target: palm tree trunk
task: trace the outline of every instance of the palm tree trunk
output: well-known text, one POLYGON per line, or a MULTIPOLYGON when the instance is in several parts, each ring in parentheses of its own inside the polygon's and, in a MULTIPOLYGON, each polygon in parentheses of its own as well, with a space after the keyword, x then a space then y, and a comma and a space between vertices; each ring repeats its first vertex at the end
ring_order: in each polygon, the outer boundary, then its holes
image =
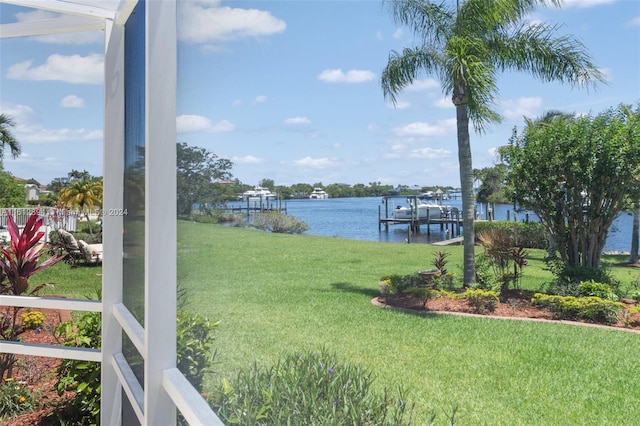
POLYGON ((475 231, 474 227, 475 211, 475 195, 473 189, 473 172, 471 151, 470 147, 469 124, 468 114, 466 102, 462 103, 456 103, 457 128, 458 150, 462 199, 463 221, 464 257, 464 268, 463 287, 470 287, 475 281, 475 231))
POLYGON ((637 203, 633 211, 633 220, 632 235, 630 255, 628 263, 632 264, 637 264, 639 257, 639 250, 640 222, 640 207, 637 203))

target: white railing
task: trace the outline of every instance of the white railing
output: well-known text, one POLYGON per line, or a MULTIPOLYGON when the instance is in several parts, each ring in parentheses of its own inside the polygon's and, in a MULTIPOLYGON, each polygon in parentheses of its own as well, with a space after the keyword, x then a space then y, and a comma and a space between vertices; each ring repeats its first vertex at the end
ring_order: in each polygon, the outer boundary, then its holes
POLYGON ((71 232, 76 231, 79 217, 79 212, 75 210, 63 209, 52 207, 29 207, 25 208, 0 208, 0 228, 6 228, 8 224, 8 218, 7 211, 10 213, 18 227, 22 228, 26 223, 30 216, 36 211, 38 211, 38 216, 43 219, 43 225, 55 230, 61 228, 71 232))
MULTIPOLYGON (((205 400, 176 367, 162 371, 162 387, 180 412, 190 425, 224 426, 205 400)), ((71 347, 56 345, 34 344, 22 342, 0 340, 0 352, 21 355, 41 356, 56 358, 98 362, 102 362, 102 351, 98 349, 71 347)), ((72 311, 103 312, 103 302, 92 300, 36 297, 0 295, 0 307, 7 306, 46 309, 55 309, 72 311)), ((138 381, 122 353, 118 353, 113 356, 112 363, 115 368, 117 376, 135 411, 138 418, 141 422, 144 418, 144 391, 138 381)), ((113 306, 114 316, 139 350, 144 347, 144 330, 122 303, 113 306)))

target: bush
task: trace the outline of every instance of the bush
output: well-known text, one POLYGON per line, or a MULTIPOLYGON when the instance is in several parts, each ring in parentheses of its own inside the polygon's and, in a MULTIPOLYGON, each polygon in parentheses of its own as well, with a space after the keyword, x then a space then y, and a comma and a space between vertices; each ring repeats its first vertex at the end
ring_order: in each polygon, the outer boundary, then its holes
POLYGON ((531 222, 527 223, 523 222, 501 221, 492 221, 490 222, 476 222, 475 225, 476 240, 479 234, 483 234, 492 230, 496 230, 504 232, 509 238, 509 245, 513 247, 520 247, 544 249, 548 249, 548 231, 542 222, 531 222))
POLYGON ((205 317, 198 314, 185 311, 179 311, 177 317, 177 330, 176 334, 177 344, 177 367, 197 390, 202 393, 202 382, 206 373, 208 373, 215 354, 213 351, 213 337, 212 333, 219 323, 219 321, 212 323, 205 317))
POLYGON ((462 293, 454 293, 449 296, 453 298, 467 300, 468 305, 472 307, 476 313, 484 313, 487 311, 494 312, 499 303, 499 292, 490 290, 485 290, 477 288, 473 289, 468 289, 462 293))
POLYGON ((249 426, 256 425, 326 426, 351 425, 408 425, 412 423, 413 405, 408 403, 401 387, 394 397, 386 389, 377 394, 372 388, 373 378, 369 371, 360 367, 339 363, 334 356, 324 350, 318 352, 289 355, 268 369, 255 366, 247 370, 241 370, 234 381, 223 380, 221 386, 210 395, 209 401, 224 424, 249 426))
POLYGON ((586 282, 594 282, 608 285, 612 293, 619 294, 620 282, 614 278, 612 276, 607 269, 603 268, 598 269, 580 266, 578 267, 567 267, 561 260, 550 260, 547 264, 548 269, 552 272, 555 277, 554 281, 548 284, 546 289, 548 293, 556 294, 566 296, 580 296, 580 284, 586 282))
POLYGON ((191 221, 199 223, 225 224, 237 227, 245 226, 246 222, 246 215, 226 212, 221 210, 211 210, 209 214, 193 214, 184 218, 191 221))
MULTIPOLYGON (((50 416, 75 424, 97 424, 100 412, 101 368, 100 363, 95 362, 64 359, 57 370, 57 378, 56 389, 59 395, 72 390, 77 394, 67 405, 57 412, 53 412, 50 416)), ((63 345, 88 348, 99 348, 101 344, 101 313, 86 313, 76 322, 70 320, 59 324, 54 333, 63 345)))
MULTIPOLYGON (((66 407, 49 415, 69 424, 97 424, 100 412, 100 380, 101 368, 100 363, 72 360, 63 360, 57 371, 56 389, 60 395, 68 391, 75 391, 76 395, 66 407)), ((202 392, 202 380, 209 370, 213 360, 212 346, 213 340, 211 333, 219 323, 212 323, 206 318, 198 314, 180 311, 177 316, 177 367, 198 391, 202 392)), ((101 315, 97 313, 87 313, 76 322, 71 320, 60 324, 55 332, 58 338, 66 346, 97 348, 101 346, 101 315)))
POLYGON ((12 378, 7 378, 4 382, 0 383, 0 421, 14 416, 20 413, 32 410, 36 406, 34 396, 28 387, 22 383, 16 381, 12 378))
POLYGON ((551 295, 536 293, 532 300, 533 304, 549 308, 559 319, 577 320, 581 319, 592 322, 607 324, 611 324, 616 322, 621 309, 623 305, 622 303, 603 299, 599 297, 591 296, 582 297, 551 295))
POLYGON ((298 218, 277 212, 268 212, 266 213, 259 213, 254 215, 252 226, 258 229, 277 233, 300 234, 308 230, 309 226, 298 218))
POLYGON ((380 284, 388 287, 387 294, 397 295, 406 294, 411 288, 415 288, 420 286, 423 281, 421 277, 417 274, 402 275, 394 274, 392 275, 385 276, 380 279, 380 284))
POLYGON ((578 292, 580 297, 589 296, 593 296, 601 298, 606 300, 617 301, 619 300, 618 296, 613 292, 611 288, 608 284, 600 283, 599 283, 592 280, 580 283, 578 287, 578 292))

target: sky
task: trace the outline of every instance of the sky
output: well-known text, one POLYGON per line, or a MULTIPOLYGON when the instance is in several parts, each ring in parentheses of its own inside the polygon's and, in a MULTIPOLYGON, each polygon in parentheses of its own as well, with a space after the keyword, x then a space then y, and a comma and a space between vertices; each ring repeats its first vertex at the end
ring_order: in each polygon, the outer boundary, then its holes
MULTIPOLYGON (((381 1, 360 0, 304 1, 257 1, 178 0, 178 58, 177 141, 203 148, 233 162, 232 176, 246 184, 255 185, 267 178, 279 185, 331 183, 436 186, 459 186, 455 109, 435 76, 424 75, 398 95, 396 105, 384 98, 379 79, 391 52, 417 45, 411 30, 395 24, 381 1)), ((4 168, 18 178, 34 178, 44 185, 74 169, 102 175, 104 33, 99 31, 51 36, 0 40, 0 111, 15 117, 13 132, 22 145, 23 154, 16 160, 5 154, 4 168)), ((581 40, 608 81, 591 89, 541 82, 528 74, 511 72, 500 74, 495 108, 503 117, 502 123, 492 124, 484 134, 471 133, 473 168, 489 167, 497 163, 496 148, 507 144, 515 126, 522 129, 524 117, 535 118, 552 109, 575 114, 595 114, 620 104, 635 104, 640 101, 640 0, 565 0, 562 9, 540 8, 526 21, 558 24, 557 35, 570 34, 581 40)), ((0 3, 0 23, 39 19, 50 13, 0 3)))

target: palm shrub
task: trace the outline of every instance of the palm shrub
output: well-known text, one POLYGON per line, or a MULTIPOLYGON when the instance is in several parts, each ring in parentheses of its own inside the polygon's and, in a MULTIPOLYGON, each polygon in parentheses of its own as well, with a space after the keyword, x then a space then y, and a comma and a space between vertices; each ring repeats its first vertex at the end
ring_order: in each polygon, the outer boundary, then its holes
POLYGON ((527 264, 526 258, 529 254, 521 247, 513 247, 512 242, 504 230, 496 228, 490 228, 479 234, 478 239, 484 249, 484 253, 494 271, 497 278, 501 285, 501 292, 507 291, 511 282, 516 289, 519 285, 519 280, 522 275, 522 270, 527 264))
POLYGON ((309 352, 288 355, 269 368, 260 367, 255 364, 249 369, 239 371, 235 379, 231 381, 224 379, 218 389, 209 395, 209 402, 225 424, 247 426, 264 425, 318 426, 367 425, 412 425, 414 405, 407 400, 401 387, 395 395, 385 389, 379 394, 371 388, 374 380, 371 372, 361 367, 342 363, 324 349, 319 352, 309 352))

